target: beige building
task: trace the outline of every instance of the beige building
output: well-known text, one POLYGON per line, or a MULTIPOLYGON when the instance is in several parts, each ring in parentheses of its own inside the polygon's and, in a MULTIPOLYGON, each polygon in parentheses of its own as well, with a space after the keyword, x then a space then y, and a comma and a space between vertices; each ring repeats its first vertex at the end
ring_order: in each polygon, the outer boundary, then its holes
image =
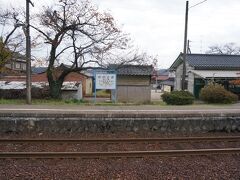
POLYGON ((115 65, 111 65, 109 69, 115 69, 117 74, 117 101, 120 102, 150 102, 151 100, 151 75, 153 70, 153 66, 133 65, 123 65, 119 66, 115 65))

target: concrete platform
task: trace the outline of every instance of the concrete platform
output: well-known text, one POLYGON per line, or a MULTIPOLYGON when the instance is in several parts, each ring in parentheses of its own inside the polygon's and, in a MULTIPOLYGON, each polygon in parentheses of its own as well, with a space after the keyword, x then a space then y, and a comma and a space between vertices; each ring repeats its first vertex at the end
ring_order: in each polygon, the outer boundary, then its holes
POLYGON ((233 113, 240 113, 240 103, 236 104, 228 105, 207 105, 201 104, 197 105, 179 106, 167 106, 149 105, 127 106, 97 106, 91 105, 87 106, 81 105, 61 105, 57 106, 53 105, 0 105, 0 114, 5 113, 12 113, 43 114, 100 114, 157 114, 178 114, 176 115, 183 114, 211 114, 216 113, 220 114, 233 113))
POLYGON ((0 105, 0 133, 31 132, 48 132, 65 133, 69 132, 74 133, 89 132, 93 133, 102 132, 131 132, 152 131, 161 133, 172 132, 185 132, 189 133, 198 132, 212 132, 217 131, 236 132, 240 132, 240 110, 239 105, 227 105, 222 106, 204 105, 182 106, 117 106, 62 106, 24 105, 0 105))

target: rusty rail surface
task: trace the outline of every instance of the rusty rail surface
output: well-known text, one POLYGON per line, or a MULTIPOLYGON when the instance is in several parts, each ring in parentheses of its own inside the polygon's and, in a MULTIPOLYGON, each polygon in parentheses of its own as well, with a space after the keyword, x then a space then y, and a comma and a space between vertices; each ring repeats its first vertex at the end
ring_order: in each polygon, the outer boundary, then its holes
POLYGON ((196 141, 194 142, 211 141, 231 141, 235 142, 236 141, 240 141, 240 136, 218 136, 216 137, 185 137, 165 138, 117 138, 109 139, 111 138, 103 139, 55 139, 48 139, 50 138, 44 139, 16 139, 18 138, 12 139, 0 139, 0 143, 126 143, 151 142, 189 142, 196 141))
POLYGON ((15 159, 27 159, 31 158, 42 159, 52 159, 56 158, 63 159, 88 158, 86 159, 97 158, 113 158, 132 157, 130 158, 136 157, 143 158, 141 157, 159 156, 157 157, 168 156, 176 156, 197 155, 204 155, 225 154, 240 154, 240 148, 226 148, 222 149, 205 149, 183 150, 173 150, 151 151, 129 151, 107 152, 1 152, 0 155, 0 159, 12 158, 15 159))

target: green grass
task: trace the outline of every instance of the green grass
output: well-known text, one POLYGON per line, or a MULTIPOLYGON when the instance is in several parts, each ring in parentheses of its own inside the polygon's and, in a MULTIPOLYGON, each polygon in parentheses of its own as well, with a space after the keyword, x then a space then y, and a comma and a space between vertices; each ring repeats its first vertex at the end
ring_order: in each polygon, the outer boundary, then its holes
POLYGON ((61 100, 66 104, 73 104, 80 105, 89 104, 89 102, 85 100, 69 99, 71 100, 61 100))
POLYGON ((111 95, 110 91, 104 90, 97 90, 97 97, 110 97, 110 93, 111 95))
MULTIPOLYGON (((93 100, 75 100, 77 99, 64 100, 58 99, 60 100, 50 99, 32 99, 32 104, 35 105, 57 105, 55 106, 62 105, 73 105, 92 106, 133 106, 150 105, 168 108, 180 107, 203 108, 219 108, 223 107, 232 106, 228 104, 206 104, 201 101, 195 101, 194 104, 190 105, 177 105, 179 106, 168 105, 162 101, 156 101, 141 103, 137 103, 117 102, 117 103, 109 101, 105 102, 98 102, 94 103, 93 100)), ((26 100, 24 99, 0 99, 0 104, 18 105, 22 105, 26 104, 26 100)))
POLYGON ((161 101, 153 101, 148 104, 153 105, 164 106, 168 106, 165 102, 161 101))
MULTIPOLYGON (((119 102, 117 103, 109 101, 105 102, 98 102, 94 103, 91 99, 91 101, 83 100, 78 100, 74 99, 64 100, 58 99, 60 100, 50 99, 32 99, 32 104, 35 105, 83 105, 90 106, 88 105, 103 106, 123 106, 140 105, 148 105, 153 103, 126 103, 128 102, 123 103, 119 102)), ((0 104, 10 104, 21 105, 26 104, 26 100, 24 99, 0 99, 0 104)))
POLYGON ((0 99, 0 104, 26 104, 26 100, 20 99, 0 99))
MULTIPOLYGON (((54 105, 62 105, 66 104, 64 100, 60 100, 48 99, 32 99, 32 104, 36 104, 35 105, 39 104, 54 105)), ((13 104, 17 105, 26 104, 26 100, 24 99, 0 99, 0 104, 13 104)))

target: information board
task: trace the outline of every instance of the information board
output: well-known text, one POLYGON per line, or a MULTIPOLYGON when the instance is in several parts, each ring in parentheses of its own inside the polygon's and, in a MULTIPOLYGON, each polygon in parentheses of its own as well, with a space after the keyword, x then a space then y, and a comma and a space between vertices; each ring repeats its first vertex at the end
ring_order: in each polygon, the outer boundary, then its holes
POLYGON ((111 90, 116 89, 116 74, 110 74, 96 73, 96 89, 109 89, 111 90))

